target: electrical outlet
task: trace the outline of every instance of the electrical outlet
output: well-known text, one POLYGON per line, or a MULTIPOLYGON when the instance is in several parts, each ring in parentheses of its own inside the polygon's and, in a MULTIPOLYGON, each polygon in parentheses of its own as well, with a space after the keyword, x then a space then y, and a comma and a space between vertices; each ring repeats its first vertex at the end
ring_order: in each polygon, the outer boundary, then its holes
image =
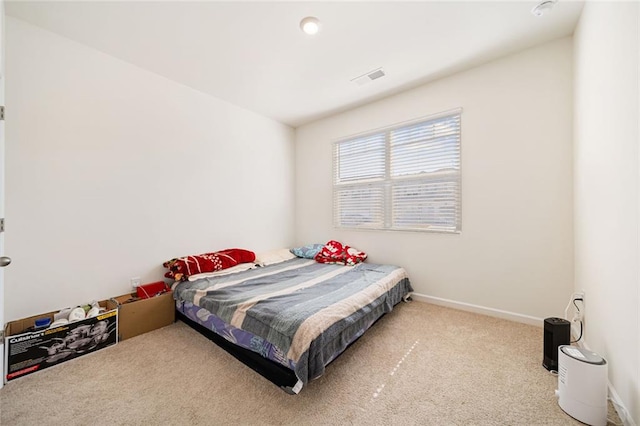
POLYGON ((571 303, 575 311, 574 318, 573 316, 573 321, 582 321, 584 317, 585 305, 585 293, 583 289, 582 291, 574 293, 571 298, 571 303))
POLYGON ((130 283, 132 287, 136 288, 140 286, 141 284, 141 278, 139 277, 133 277, 131 278, 130 279, 130 283))
POLYGON ((574 310, 574 315, 572 319, 571 329, 571 333, 576 343, 583 338, 585 329, 585 292, 586 291, 582 290, 574 293, 571 298, 571 303, 574 310))

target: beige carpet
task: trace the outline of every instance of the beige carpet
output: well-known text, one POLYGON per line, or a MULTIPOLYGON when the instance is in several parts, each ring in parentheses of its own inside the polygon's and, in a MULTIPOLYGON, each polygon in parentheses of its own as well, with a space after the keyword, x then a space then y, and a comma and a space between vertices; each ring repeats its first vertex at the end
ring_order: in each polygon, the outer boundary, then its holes
POLYGON ((554 396, 557 379, 542 367, 542 329, 535 327, 418 302, 400 304, 327 368, 324 376, 308 385, 297 397, 286 394, 181 322, 120 343, 114 346, 8 383, 0 392, 0 424, 5 425, 81 425, 93 424, 136 425, 162 424, 179 425, 201 424, 372 425, 580 425, 560 409, 554 396))

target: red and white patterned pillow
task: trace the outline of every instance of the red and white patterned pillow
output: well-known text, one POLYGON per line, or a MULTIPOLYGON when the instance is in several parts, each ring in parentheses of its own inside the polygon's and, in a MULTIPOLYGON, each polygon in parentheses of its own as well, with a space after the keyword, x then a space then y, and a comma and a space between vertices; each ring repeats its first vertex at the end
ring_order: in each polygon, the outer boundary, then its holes
POLYGON ((367 257, 367 254, 356 249, 345 245, 335 240, 331 240, 325 245, 315 257, 315 260, 320 263, 333 264, 340 264, 352 266, 364 261, 367 257))
POLYGON ((346 265, 353 266, 359 263, 364 262, 367 257, 367 254, 356 249, 352 247, 346 246, 346 252, 345 259, 346 265))
POLYGON ((207 272, 211 272, 223 270, 237 265, 241 263, 252 262, 255 260, 255 253, 244 249, 227 249, 221 251, 181 257, 172 259, 163 263, 164 267, 170 270, 163 276, 179 281, 184 281, 188 280, 189 276, 207 272))

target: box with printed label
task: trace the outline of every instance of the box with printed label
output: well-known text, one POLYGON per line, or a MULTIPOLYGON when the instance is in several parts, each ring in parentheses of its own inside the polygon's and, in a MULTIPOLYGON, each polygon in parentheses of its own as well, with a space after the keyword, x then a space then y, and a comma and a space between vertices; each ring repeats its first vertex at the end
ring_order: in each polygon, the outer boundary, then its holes
MULTIPOLYGON (((45 318, 53 319, 55 312, 43 314, 7 323, 5 330, 5 383, 12 380, 44 369, 115 344, 118 340, 118 309, 112 309, 92 317, 32 332, 36 321, 45 318)), ((98 304, 106 309, 107 301, 103 301, 98 304)))

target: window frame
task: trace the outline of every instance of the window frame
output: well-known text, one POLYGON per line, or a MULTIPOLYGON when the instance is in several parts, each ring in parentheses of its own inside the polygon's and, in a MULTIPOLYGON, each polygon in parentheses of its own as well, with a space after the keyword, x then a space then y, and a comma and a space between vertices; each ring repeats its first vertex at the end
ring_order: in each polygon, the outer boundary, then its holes
POLYGON ((334 228, 339 229, 365 231, 373 230, 379 231, 419 232, 453 234, 460 234, 462 230, 462 108, 457 108, 429 115, 341 138, 333 141, 332 146, 332 216, 334 228), (458 170, 441 171, 403 176, 391 176, 391 133, 397 130, 444 118, 457 116, 458 122, 457 142, 458 158, 458 170), (439 180, 445 182, 455 182, 457 190, 454 200, 456 204, 455 223, 454 227, 446 227, 429 224, 424 226, 394 226, 393 189, 399 188, 402 183, 411 182, 436 182, 439 180), (339 156, 338 149, 340 145, 359 139, 372 138, 384 134, 384 174, 383 178, 356 179, 340 183, 339 176, 339 156), (362 189, 383 187, 381 219, 369 225, 365 224, 351 225, 341 223, 338 196, 338 192, 350 189, 362 189))

